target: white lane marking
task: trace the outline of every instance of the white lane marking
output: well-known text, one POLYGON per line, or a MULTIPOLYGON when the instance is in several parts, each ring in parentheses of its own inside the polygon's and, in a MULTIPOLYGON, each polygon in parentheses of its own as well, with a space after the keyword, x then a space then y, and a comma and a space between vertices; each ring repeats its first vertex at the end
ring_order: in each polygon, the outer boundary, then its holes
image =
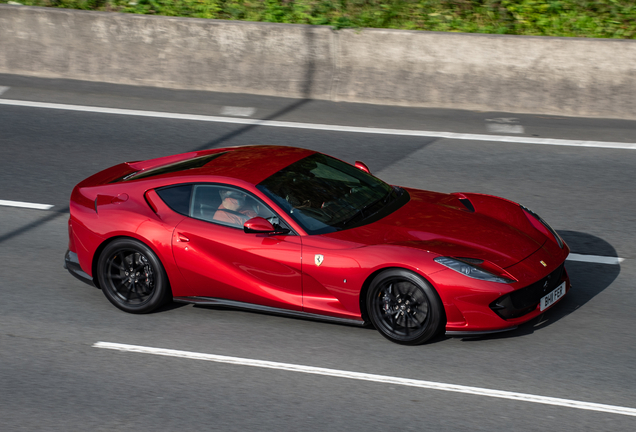
POLYGON ((55 109, 84 112, 123 115, 169 119, 200 121, 289 128, 315 130, 389 135, 424 137, 463 140, 498 142, 528 144, 585 147, 636 150, 636 143, 629 143, 556 139, 529 137, 489 135, 481 134, 468 134, 448 132, 378 128, 292 122, 200 115, 124 109, 62 104, 0 99, 0 105, 55 109))
POLYGON ((570 253, 566 260, 573 261, 586 262, 595 263, 617 265, 624 261, 624 258, 616 257, 605 256, 589 255, 570 253))
POLYGON ((10 89, 10 87, 4 86, 0 86, 0 95, 1 95, 6 92, 6 91, 10 89))
POLYGON ((0 206, 4 206, 24 208, 47 210, 55 206, 54 205, 44 204, 32 203, 16 201, 4 200, 0 200, 0 206))
POLYGON ((96 342, 92 347, 122 351, 208 361, 238 365, 264 368, 327 376, 423 388, 491 397, 565 407, 632 416, 636 416, 636 409, 632 408, 541 396, 512 392, 427 381, 339 370, 276 362, 184 351, 115 343, 103 342, 96 342))
POLYGON ((256 112, 255 108, 251 107, 242 107, 228 106, 224 106, 221 111, 221 115, 248 117, 252 116, 256 112))
POLYGON ((494 118, 492 119, 486 119, 486 127, 489 132, 496 133, 507 133, 524 134, 524 127, 520 124, 518 118, 494 118))
POLYGON ((488 123, 486 126, 488 132, 495 133, 505 133, 524 134, 524 126, 520 125, 500 124, 494 123, 488 123))

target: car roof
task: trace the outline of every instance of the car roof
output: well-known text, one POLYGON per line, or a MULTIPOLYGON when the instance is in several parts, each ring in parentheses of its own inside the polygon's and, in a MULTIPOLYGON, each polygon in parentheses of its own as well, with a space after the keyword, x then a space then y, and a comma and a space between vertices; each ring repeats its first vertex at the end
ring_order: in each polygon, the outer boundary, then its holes
POLYGON ((198 157, 215 154, 221 154, 201 167, 171 172, 156 176, 163 179, 187 176, 200 176, 205 175, 226 177, 244 181, 255 185, 259 183, 287 166, 316 152, 300 148, 281 146, 249 146, 218 149, 193 153, 192 157, 198 157))

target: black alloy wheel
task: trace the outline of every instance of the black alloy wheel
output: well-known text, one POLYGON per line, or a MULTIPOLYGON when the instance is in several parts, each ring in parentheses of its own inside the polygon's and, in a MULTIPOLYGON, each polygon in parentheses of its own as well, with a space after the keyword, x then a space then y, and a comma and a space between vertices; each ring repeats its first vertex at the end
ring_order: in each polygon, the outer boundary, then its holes
POLYGON ((171 293, 163 266, 152 250, 144 244, 134 239, 122 238, 113 241, 106 246, 99 257, 97 268, 97 274, 100 286, 105 295, 111 303, 120 309, 130 313, 149 313, 171 299, 171 293))
POLYGON ((395 343, 407 345, 416 345, 424 343, 436 335, 440 330, 445 321, 442 303, 433 287, 423 277, 402 269, 390 269, 378 274, 372 282, 368 291, 367 300, 367 310, 371 321, 375 328, 385 337, 395 343))

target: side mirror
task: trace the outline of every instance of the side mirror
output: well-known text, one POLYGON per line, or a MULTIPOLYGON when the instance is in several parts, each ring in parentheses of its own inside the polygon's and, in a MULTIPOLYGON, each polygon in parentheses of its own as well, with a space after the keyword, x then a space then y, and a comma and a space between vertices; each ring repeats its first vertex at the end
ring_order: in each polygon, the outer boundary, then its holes
POLYGON ((265 219, 261 217, 255 217, 248 220, 244 224, 244 233, 270 233, 275 231, 273 226, 270 222, 265 219))
POLYGON ((244 223, 244 233, 261 234, 285 234, 289 232, 289 230, 281 228, 276 229, 269 221, 261 217, 255 217, 248 220, 244 223))
POLYGON ((367 165, 360 161, 356 161, 355 163, 355 167, 369 174, 371 174, 371 173, 367 165))

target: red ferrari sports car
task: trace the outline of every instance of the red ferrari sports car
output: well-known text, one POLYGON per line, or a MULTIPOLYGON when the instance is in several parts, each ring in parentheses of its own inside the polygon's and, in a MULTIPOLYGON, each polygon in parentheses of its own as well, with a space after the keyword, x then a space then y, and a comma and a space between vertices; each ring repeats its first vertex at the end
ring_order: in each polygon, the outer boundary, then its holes
POLYGON ((557 233, 538 215, 519 204, 494 196, 471 193, 446 194, 389 185, 372 175, 362 162, 352 165, 320 153, 292 147, 258 146, 208 150, 116 165, 87 178, 75 187, 70 200, 69 243, 64 266, 76 277, 101 289, 110 302, 126 312, 149 313, 169 301, 225 306, 360 325, 371 324, 387 339, 402 344, 421 344, 445 329, 446 335, 471 335, 509 330, 536 317, 565 295, 571 286, 563 264, 570 250, 557 233))

